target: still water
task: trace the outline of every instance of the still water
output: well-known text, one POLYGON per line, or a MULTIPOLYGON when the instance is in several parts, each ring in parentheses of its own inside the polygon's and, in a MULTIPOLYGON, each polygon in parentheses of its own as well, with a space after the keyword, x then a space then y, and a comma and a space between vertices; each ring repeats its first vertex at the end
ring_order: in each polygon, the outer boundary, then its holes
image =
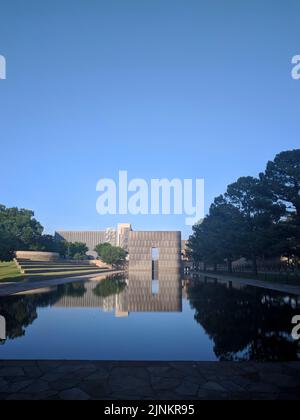
POLYGON ((6 318, 7 326, 7 340, 0 343, 0 359, 61 359, 84 360, 192 360, 205 361, 228 360, 279 360, 283 361, 300 360, 300 343, 292 339, 291 332, 293 327, 291 321, 294 315, 300 314, 300 301, 299 297, 253 287, 216 281, 202 277, 181 279, 175 275, 167 275, 152 284, 151 274, 131 273, 128 278, 113 276, 106 279, 73 283, 27 292, 23 294, 0 299, 0 314, 6 318))

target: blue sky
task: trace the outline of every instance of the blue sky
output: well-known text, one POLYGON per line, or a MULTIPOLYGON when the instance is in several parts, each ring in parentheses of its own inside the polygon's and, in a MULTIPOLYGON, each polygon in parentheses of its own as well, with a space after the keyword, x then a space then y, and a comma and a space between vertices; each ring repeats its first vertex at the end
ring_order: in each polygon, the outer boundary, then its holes
POLYGON ((278 152, 299 147, 300 82, 291 78, 291 58, 300 52, 299 28, 300 4, 298 0, 280 1, 276 0, 252 1, 228 0, 54 0, 47 2, 36 0, 2 0, 0 19, 0 53, 7 59, 7 80, 0 82, 1 204, 34 209, 37 217, 51 234, 56 229, 100 229, 124 221, 132 222, 135 229, 180 229, 188 236, 190 229, 184 225, 185 216, 99 216, 96 211, 96 183, 101 178, 116 178, 120 169, 128 170, 130 178, 206 178, 206 206, 241 175, 257 175, 278 152))

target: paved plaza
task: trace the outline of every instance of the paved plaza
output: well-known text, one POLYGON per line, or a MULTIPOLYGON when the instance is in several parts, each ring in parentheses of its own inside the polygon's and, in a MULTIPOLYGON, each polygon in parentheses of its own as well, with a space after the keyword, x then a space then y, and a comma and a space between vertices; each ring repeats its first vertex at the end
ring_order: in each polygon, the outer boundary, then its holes
POLYGON ((123 399, 144 400, 220 400, 228 399, 241 400, 248 399, 255 400, 300 399, 300 363, 227 363, 185 362, 104 362, 44 361, 1 361, 0 366, 0 400, 119 400, 123 399))

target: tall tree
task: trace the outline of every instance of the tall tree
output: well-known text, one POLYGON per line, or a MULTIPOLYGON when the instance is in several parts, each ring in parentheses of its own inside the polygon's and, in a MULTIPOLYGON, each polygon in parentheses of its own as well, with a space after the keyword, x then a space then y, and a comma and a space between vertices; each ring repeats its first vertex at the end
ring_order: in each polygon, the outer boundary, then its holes
POLYGON ((202 223, 193 226, 193 233, 190 237, 187 244, 188 250, 187 252, 188 256, 192 258, 194 262, 198 267, 201 262, 204 266, 204 269, 206 270, 207 264, 212 264, 216 267, 218 263, 222 263, 222 258, 218 255, 217 250, 217 245, 211 233, 210 228, 210 221, 209 216, 206 216, 202 223))
POLYGON ((232 261, 240 256, 238 246, 239 233, 243 224, 243 220, 238 209, 226 202, 223 196, 216 198, 210 209, 209 215, 204 219, 203 223, 193 227, 193 234, 190 238, 188 243, 189 253, 196 262, 202 262, 205 264, 213 264, 216 268, 218 264, 222 264, 226 261, 228 265, 228 271, 232 273, 232 261))
POLYGON ((96 246, 95 249, 99 257, 104 263, 109 264, 115 266, 119 266, 124 264, 126 259, 127 253, 125 250, 119 247, 113 246, 111 244, 107 243, 103 243, 96 246))
POLYGON ((281 255, 287 256, 291 261, 295 261, 299 260, 300 254, 300 149, 286 151, 278 154, 273 161, 269 161, 265 173, 260 174, 260 178, 265 182, 273 193, 276 200, 285 204, 287 209, 286 220, 281 221, 278 227, 276 240, 274 242, 281 251, 281 255))
POLYGON ((225 198, 229 204, 233 205, 240 213, 243 219, 243 226, 240 232, 238 246, 243 256, 252 260, 254 273, 257 274, 257 257, 264 255, 266 251, 273 243, 272 233, 275 225, 281 219, 285 212, 285 205, 278 203, 274 203, 273 196, 266 183, 258 179, 251 177, 242 177, 236 182, 228 186, 225 198))
POLYGON ((300 149, 295 149, 297 150, 286 151, 279 154, 275 157, 274 161, 269 161, 265 173, 260 175, 261 179, 268 184, 269 188, 274 194, 278 201, 282 201, 287 205, 287 209, 292 212, 296 210, 297 217, 300 218, 300 149))
POLYGON ((26 250, 37 249, 43 232, 43 228, 39 222, 34 217, 34 213, 30 210, 14 208, 7 208, 0 204, 0 248, 1 258, 7 260, 11 259, 15 250, 26 250))
POLYGON ((15 246, 14 238, 7 232, 4 229, 0 228, 0 261, 10 261, 14 258, 15 246))
POLYGON ((0 227, 12 237, 14 238, 15 242, 16 249, 25 250, 29 250, 37 244, 43 232, 43 228, 41 224, 34 218, 34 212, 25 209, 11 208, 7 208, 1 204, 0 209, 0 227))

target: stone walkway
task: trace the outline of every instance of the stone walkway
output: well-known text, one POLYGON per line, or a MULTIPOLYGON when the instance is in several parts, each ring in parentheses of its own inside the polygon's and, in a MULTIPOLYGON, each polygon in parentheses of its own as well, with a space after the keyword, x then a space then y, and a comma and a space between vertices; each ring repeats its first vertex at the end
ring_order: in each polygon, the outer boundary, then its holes
POLYGON ((288 294, 300 296, 300 286, 296 285, 282 284, 274 282, 266 281, 255 279, 249 279, 240 277, 236 277, 228 275, 220 275, 216 273, 205 273, 201 272, 202 276, 212 280, 216 280, 227 283, 231 282, 233 284, 237 283, 241 285, 250 286, 256 287, 288 294))
POLYGON ((176 399, 187 400, 253 399, 283 400, 294 399, 300 400, 300 363, 267 364, 249 363, 164 362, 77 362, 55 361, 1 361, 0 366, 0 400, 93 400, 97 399, 110 400, 132 399, 137 400, 172 400, 176 399))

